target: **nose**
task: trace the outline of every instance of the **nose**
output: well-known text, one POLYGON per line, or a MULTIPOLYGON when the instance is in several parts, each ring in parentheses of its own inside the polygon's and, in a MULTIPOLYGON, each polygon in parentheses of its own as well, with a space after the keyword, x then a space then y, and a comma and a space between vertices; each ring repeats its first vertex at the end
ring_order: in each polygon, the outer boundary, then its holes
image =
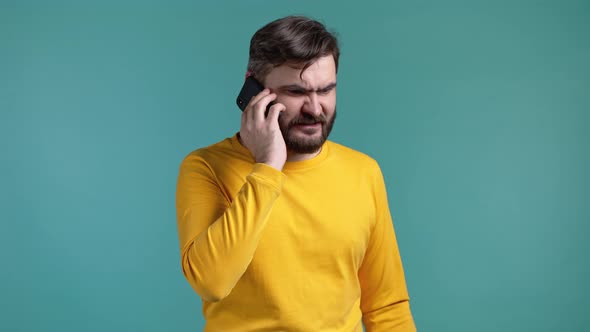
POLYGON ((303 110, 304 111, 315 116, 319 116, 322 112, 322 108, 317 93, 313 92, 312 92, 308 94, 308 97, 304 105, 303 110))

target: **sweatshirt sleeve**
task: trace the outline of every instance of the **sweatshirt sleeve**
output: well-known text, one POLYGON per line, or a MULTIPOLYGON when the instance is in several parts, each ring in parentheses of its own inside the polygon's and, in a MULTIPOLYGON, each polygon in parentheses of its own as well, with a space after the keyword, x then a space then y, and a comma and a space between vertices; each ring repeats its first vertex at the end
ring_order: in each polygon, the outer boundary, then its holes
POLYGON ((364 324, 367 332, 412 332, 416 331, 409 304, 409 299, 401 260, 388 203, 385 184, 381 172, 377 164, 377 170, 373 172, 374 176, 374 195, 376 214, 376 219, 370 238, 369 244, 359 271, 359 279, 361 287, 361 308, 364 324))
POLYGON ((183 274, 196 292, 206 301, 217 302, 228 295, 246 270, 252 259, 274 203, 280 194, 285 175, 281 172, 265 164, 255 164, 240 190, 231 203, 224 195, 211 168, 200 156, 189 155, 181 164, 178 178, 176 196, 177 219, 181 256, 181 263, 183 274))

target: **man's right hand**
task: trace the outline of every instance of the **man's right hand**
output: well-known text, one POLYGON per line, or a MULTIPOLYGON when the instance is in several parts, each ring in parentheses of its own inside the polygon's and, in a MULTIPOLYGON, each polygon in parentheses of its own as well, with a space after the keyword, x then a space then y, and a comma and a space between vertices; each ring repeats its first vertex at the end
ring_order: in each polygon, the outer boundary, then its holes
POLYGON ((279 102, 271 106, 267 117, 265 119, 265 113, 267 105, 276 99, 277 95, 268 89, 265 89, 250 100, 242 115, 241 121, 240 136, 241 141, 244 146, 249 149, 257 163, 264 163, 277 169, 282 170, 287 158, 286 146, 278 122, 279 114, 287 108, 279 102))

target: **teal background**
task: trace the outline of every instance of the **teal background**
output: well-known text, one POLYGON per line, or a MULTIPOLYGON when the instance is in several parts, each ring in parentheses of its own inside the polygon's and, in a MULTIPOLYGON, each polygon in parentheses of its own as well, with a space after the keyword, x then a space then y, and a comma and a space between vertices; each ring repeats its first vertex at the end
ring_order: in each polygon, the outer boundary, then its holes
POLYGON ((424 331, 590 331, 589 259, 590 183, 590 1, 404 1, 347 3, 339 1, 145 2, 0 1, 0 306, 0 331, 201 331, 203 324, 200 301, 181 275, 175 219, 174 196, 179 163, 187 153, 238 132, 240 115, 234 101, 243 79, 251 34, 268 21, 289 14, 306 14, 321 20, 340 35, 342 51, 338 92, 339 115, 331 139, 369 154, 380 162, 385 177, 418 330, 424 331))

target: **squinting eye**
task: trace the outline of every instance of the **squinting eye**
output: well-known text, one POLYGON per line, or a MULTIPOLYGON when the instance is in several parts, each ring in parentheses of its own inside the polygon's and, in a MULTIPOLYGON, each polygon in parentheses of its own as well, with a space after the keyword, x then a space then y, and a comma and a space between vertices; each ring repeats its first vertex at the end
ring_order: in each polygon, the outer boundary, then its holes
POLYGON ((298 90, 290 90, 288 91, 290 94, 297 95, 303 95, 304 93, 304 91, 298 90))

